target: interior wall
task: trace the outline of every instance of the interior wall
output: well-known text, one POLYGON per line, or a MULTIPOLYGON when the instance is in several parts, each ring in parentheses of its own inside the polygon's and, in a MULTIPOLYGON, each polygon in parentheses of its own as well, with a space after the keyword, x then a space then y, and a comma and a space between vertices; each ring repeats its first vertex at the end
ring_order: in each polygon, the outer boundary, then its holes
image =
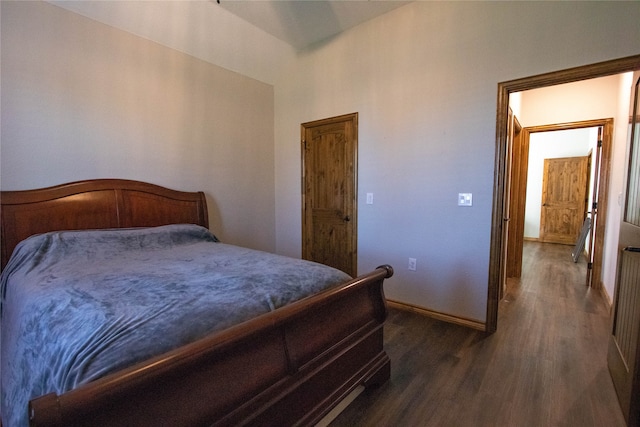
POLYGON ((486 317, 496 135, 497 83, 640 53, 640 8, 630 3, 570 2, 413 2, 300 53, 275 85, 276 203, 277 251, 298 257, 301 249, 300 123, 353 112, 359 112, 358 240, 359 272, 365 272, 385 262, 394 266, 395 274, 384 287, 387 297, 423 308, 479 321, 486 317), (457 193, 473 193, 473 207, 457 207, 457 193), (408 257, 417 258, 417 271, 408 271, 408 257), (374 192, 374 205, 365 204, 365 195, 374 192))
POLYGON ((282 66, 293 58, 295 51, 291 46, 237 17, 223 8, 214 0, 176 0, 172 1, 158 0, 131 1, 75 0, 47 0, 50 3, 114 27, 153 41, 204 60, 208 62, 266 83, 273 84, 281 73, 282 66))
POLYGON ((603 259, 602 281, 607 294, 611 299, 614 294, 617 254, 618 233, 621 214, 620 195, 623 190, 623 184, 627 139, 631 82, 630 73, 606 77, 522 92, 521 109, 521 122, 524 127, 573 122, 596 119, 614 118, 613 145, 611 155, 611 171, 609 185, 609 196, 607 206, 607 221, 605 225, 605 237, 603 259))
POLYGON ((275 250, 274 135, 274 95, 272 86, 46 3, 2 1, 1 6, 1 121, 0 158, 2 190, 22 190, 93 178, 126 178, 146 181, 185 191, 204 190, 208 201, 211 228, 223 241, 266 250, 275 250))

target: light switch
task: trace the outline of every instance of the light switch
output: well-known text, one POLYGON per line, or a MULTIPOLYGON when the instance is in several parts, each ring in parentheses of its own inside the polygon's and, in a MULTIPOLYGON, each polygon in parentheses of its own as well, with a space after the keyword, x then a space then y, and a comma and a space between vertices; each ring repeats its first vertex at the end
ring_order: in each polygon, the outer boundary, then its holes
POLYGON ((367 193, 366 196, 366 204, 373 204, 373 193, 367 193))
POLYGON ((459 193, 458 196, 458 206, 472 206, 472 193, 459 193))

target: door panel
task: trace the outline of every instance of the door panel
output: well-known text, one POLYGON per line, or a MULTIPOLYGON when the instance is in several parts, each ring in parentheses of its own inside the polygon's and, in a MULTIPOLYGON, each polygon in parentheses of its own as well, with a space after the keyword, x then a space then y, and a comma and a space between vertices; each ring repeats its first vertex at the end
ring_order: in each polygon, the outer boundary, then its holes
POLYGON ((629 160, 626 172, 626 193, 623 219, 620 224, 618 266, 613 312, 612 332, 609 345, 608 364, 621 407, 629 426, 640 426, 640 346, 638 345, 640 337, 640 198, 639 194, 640 188, 640 126, 639 122, 640 72, 635 72, 634 77, 635 84, 633 93, 631 135, 629 146, 629 160))
POLYGON ((588 178, 587 172, 589 156, 581 157, 557 158, 544 160, 544 165, 540 230, 540 241, 549 243, 574 244, 580 232, 585 215, 586 185, 588 178))
POLYGON ((510 193, 507 251, 507 278, 517 278, 521 277, 524 233, 527 171, 528 167, 528 131, 523 129, 516 117, 514 117, 514 128, 510 193))
POLYGON ((514 116, 510 107, 509 112, 508 128, 507 132, 509 136, 509 141, 506 148, 506 157, 508 160, 505 169, 505 173, 506 177, 504 187, 505 194, 504 198, 503 211, 504 226, 502 232, 503 233, 502 240, 507 244, 503 244, 501 258, 503 261, 500 276, 500 280, 501 286, 499 290, 499 299, 502 300, 506 294, 507 284, 508 270, 510 258, 510 248, 511 234, 512 228, 510 223, 512 187, 513 180, 512 176, 514 141, 513 142, 514 126, 514 116))
POLYGON ((589 170, 589 177, 593 176, 591 199, 591 206, 587 206, 588 213, 590 211, 591 225, 589 231, 589 243, 587 248, 588 264, 586 279, 586 286, 593 287, 594 269, 600 278, 601 262, 602 257, 601 252, 602 245, 596 245, 597 242, 595 230, 599 228, 599 211, 600 207, 598 203, 600 187, 600 168, 603 151, 604 126, 598 126, 598 132, 596 148, 594 157, 596 163, 592 166, 590 161, 589 170), (597 254, 599 263, 595 263, 597 254), (593 173, 590 171, 593 166, 593 173))
POLYGON ((348 115, 302 124, 303 178, 303 231, 302 258, 314 261, 337 268, 355 277, 357 273, 357 236, 356 187, 357 129, 357 113, 348 115))

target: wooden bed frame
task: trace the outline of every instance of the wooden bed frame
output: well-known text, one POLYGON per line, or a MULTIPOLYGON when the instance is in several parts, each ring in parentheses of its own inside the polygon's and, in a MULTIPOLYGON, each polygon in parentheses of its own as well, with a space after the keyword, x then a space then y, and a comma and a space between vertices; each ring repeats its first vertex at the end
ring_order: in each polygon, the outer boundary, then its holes
MULTIPOLYGON (((383 348, 383 324, 387 314, 382 282, 393 274, 391 266, 382 266, 339 287, 317 294, 121 371, 109 375, 61 395, 51 393, 32 400, 29 406, 30 423, 34 426, 59 426, 170 425, 174 426, 225 425, 312 425, 319 421, 338 403, 360 385, 369 386, 384 383, 390 375, 390 361, 383 348)), ((1 192, 1 261, 4 268, 16 244, 30 235, 57 230, 155 226, 176 223, 193 223, 208 227, 206 200, 202 192, 179 192, 143 182, 111 179, 83 181, 37 190, 1 192)))

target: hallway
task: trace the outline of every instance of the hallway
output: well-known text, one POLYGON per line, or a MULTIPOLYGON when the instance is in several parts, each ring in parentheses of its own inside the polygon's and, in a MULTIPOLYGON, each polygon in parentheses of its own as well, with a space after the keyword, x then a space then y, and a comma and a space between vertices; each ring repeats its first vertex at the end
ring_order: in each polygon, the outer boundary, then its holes
POLYGON ((385 345, 392 364, 390 381, 377 389, 365 391, 335 419, 331 426, 579 426, 598 426, 621 427, 625 424, 606 365, 606 354, 610 327, 608 307, 601 294, 584 287, 586 268, 584 260, 574 264, 571 258, 572 246, 525 242, 522 279, 509 282, 506 296, 500 305, 498 331, 489 336, 474 330, 438 321, 405 311, 391 310, 385 328, 385 345))

